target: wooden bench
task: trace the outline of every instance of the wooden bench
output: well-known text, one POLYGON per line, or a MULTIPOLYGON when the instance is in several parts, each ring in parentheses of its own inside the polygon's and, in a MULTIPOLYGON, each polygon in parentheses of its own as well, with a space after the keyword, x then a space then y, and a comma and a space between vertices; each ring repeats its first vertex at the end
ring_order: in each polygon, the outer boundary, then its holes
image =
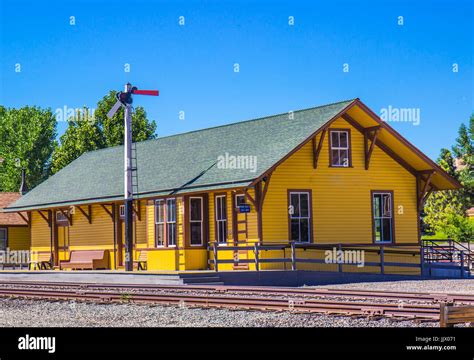
POLYGON ((72 250, 70 256, 69 261, 60 261, 59 266, 60 270, 65 269, 80 269, 85 270, 108 269, 109 259, 108 250, 72 250))
POLYGON ((440 303, 440 327, 452 327, 456 324, 462 324, 469 323, 470 327, 474 326, 474 306, 453 306, 452 304, 440 303))
POLYGON ((31 264, 33 266, 33 270, 37 269, 39 270, 43 270, 52 269, 52 262, 51 253, 39 253, 36 260, 30 260, 29 264, 29 268, 31 268, 31 264))
POLYGON ((25 267, 27 269, 29 269, 29 263, 1 263, 0 265, 2 270, 5 270, 5 268, 10 268, 14 270, 17 268, 20 268, 21 270, 25 267))
POLYGON ((138 270, 147 270, 148 252, 144 250, 141 250, 138 259, 133 261, 134 267, 138 270))

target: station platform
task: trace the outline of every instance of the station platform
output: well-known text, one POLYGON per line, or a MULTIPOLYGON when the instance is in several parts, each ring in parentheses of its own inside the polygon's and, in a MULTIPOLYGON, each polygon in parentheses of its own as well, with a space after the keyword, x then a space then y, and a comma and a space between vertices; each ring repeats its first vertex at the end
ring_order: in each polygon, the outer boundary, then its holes
POLYGON ((154 271, 134 272, 102 270, 90 271, 66 271, 46 270, 40 271, 18 270, 5 270, 0 272, 0 281, 30 281, 88 283, 96 283, 105 284, 109 283, 122 284, 145 284, 168 285, 213 285, 258 286, 286 286, 325 285, 364 282, 407 280, 423 279, 419 276, 407 275, 388 275, 357 273, 346 273, 298 270, 294 271, 275 270, 253 271, 228 271, 216 272, 211 270, 207 271, 172 271, 164 272, 154 271))

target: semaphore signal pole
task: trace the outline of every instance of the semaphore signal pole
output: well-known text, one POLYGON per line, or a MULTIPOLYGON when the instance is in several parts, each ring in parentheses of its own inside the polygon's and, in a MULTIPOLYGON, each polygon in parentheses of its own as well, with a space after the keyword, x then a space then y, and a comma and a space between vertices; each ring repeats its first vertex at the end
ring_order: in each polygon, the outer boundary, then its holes
POLYGON ((107 115, 111 119, 120 107, 124 105, 124 179, 125 229, 125 271, 133 271, 133 195, 132 172, 137 169, 132 169, 132 134, 131 105, 133 102, 132 94, 143 95, 158 96, 159 92, 156 90, 139 90, 131 85, 129 82, 125 86, 124 92, 119 92, 117 95, 117 101, 109 111, 107 115))

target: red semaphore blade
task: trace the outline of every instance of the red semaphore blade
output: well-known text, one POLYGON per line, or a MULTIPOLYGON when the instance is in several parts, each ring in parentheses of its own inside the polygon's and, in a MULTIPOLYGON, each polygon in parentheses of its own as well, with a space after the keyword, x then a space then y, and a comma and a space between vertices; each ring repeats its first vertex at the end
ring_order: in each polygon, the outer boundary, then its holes
POLYGON ((135 89, 137 90, 133 90, 132 94, 143 95, 157 96, 159 95, 159 91, 157 90, 141 90, 135 89))

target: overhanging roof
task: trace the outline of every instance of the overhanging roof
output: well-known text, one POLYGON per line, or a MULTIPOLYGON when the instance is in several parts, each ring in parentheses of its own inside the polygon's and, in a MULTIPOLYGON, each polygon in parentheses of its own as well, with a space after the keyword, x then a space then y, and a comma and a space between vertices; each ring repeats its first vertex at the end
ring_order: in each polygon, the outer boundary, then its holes
MULTIPOLYGON (((138 167, 138 190, 137 197, 142 198, 172 194, 181 194, 218 189, 248 187, 264 176, 300 147, 342 115, 346 114, 355 121, 355 126, 363 128, 381 125, 379 140, 381 147, 384 143, 414 176, 418 171, 435 170, 432 182, 436 189, 451 189, 460 187, 459 183, 453 179, 363 104, 359 99, 355 99, 298 111, 160 138, 142 142, 136 144, 138 167), (257 156, 256 169, 219 168, 217 159, 227 154, 231 156, 257 156)), ((123 146, 119 146, 86 153, 38 186, 9 207, 5 211, 22 211, 119 200, 123 199, 123 146)))

